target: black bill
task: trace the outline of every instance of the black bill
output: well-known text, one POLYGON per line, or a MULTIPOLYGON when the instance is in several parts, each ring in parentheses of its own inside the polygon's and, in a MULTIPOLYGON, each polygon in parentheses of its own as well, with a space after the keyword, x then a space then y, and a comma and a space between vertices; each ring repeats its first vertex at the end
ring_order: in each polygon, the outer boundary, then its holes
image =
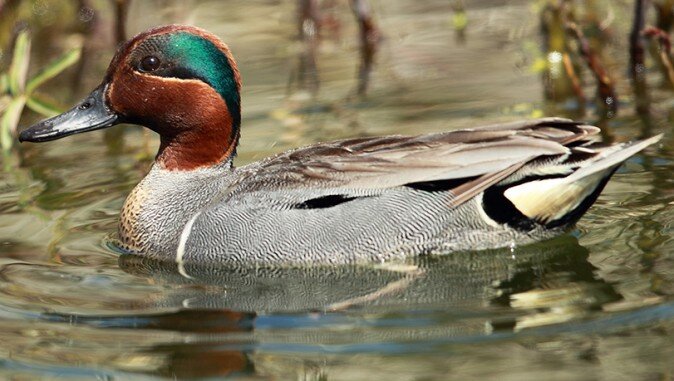
POLYGON ((19 141, 40 142, 55 140, 67 136, 83 132, 100 129, 112 126, 120 122, 118 115, 107 107, 105 101, 105 86, 101 85, 86 98, 71 109, 61 114, 42 121, 21 132, 19 136, 19 141))

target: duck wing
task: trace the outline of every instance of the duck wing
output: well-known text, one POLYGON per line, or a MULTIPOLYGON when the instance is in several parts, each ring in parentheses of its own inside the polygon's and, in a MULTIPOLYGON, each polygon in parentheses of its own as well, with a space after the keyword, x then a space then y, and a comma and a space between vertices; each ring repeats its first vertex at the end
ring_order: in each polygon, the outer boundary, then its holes
POLYGON ((293 150, 238 169, 241 173, 238 181, 231 185, 226 193, 228 199, 258 191, 294 193, 301 198, 312 194, 317 195, 337 194, 348 197, 355 197, 380 193, 388 188, 419 184, 429 184, 440 181, 450 181, 451 203, 455 206, 468 200, 488 187, 505 179, 530 161, 544 157, 557 157, 571 155, 570 145, 582 145, 590 142, 589 137, 598 133, 599 128, 560 118, 541 119, 415 136, 391 136, 358 138, 319 144, 293 150), (305 190, 298 193, 292 190, 305 190))

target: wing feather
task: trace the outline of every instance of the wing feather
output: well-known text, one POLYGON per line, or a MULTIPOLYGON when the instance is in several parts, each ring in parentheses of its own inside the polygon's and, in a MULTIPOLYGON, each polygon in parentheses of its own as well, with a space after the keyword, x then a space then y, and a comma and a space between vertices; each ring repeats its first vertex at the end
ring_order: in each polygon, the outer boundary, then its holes
POLYGON ((349 194, 355 190, 361 193, 365 190, 380 190, 414 183, 443 180, 466 179, 453 193, 455 197, 451 204, 464 202, 494 183, 503 179, 531 160, 546 156, 569 155, 570 149, 564 145, 574 142, 581 142, 598 132, 598 128, 559 118, 547 118, 531 121, 510 123, 417 136, 392 136, 351 139, 309 146, 280 154, 263 161, 238 169, 241 174, 240 179, 227 190, 228 197, 261 190, 270 191, 289 191, 299 189, 315 189, 319 193, 340 193, 349 194))

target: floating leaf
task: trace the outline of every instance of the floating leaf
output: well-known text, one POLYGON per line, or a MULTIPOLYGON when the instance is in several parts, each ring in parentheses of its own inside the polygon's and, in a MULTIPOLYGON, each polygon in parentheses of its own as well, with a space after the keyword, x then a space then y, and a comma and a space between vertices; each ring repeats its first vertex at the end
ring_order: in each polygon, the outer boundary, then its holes
POLYGON ((452 17, 452 23, 453 25, 455 30, 460 31, 465 30, 467 26, 468 22, 468 20, 467 16, 465 12, 455 12, 452 17))
POLYGON ((8 81, 10 92, 14 95, 18 95, 23 93, 25 86, 29 63, 30 57, 30 46, 31 44, 29 35, 27 31, 23 29, 17 36, 15 43, 12 59, 8 73, 8 81))
POLYGON ((76 63, 80 58, 81 52, 81 48, 75 48, 62 55, 50 63, 45 67, 34 77, 30 80, 26 86, 26 93, 29 94, 36 88, 45 82, 55 77, 64 70, 76 63))
POLYGON ((23 109, 26 101, 25 96, 20 96, 11 100, 0 120, 0 144, 4 152, 5 151, 9 151, 14 143, 14 135, 23 109))
POLYGON ((546 115, 545 114, 543 110, 539 109, 535 109, 531 111, 530 117, 533 118, 541 118, 546 115))
POLYGON ((55 105, 39 96, 33 94, 26 100, 26 106, 35 112, 47 117, 51 117, 57 115, 63 111, 55 105))

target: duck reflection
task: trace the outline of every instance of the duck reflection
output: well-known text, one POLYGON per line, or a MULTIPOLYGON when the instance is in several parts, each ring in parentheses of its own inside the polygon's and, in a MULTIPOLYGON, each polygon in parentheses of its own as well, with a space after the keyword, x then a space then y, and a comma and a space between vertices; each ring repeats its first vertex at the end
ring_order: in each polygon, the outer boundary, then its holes
POLYGON ((509 249, 420 258, 396 264, 317 267, 238 268, 169 263, 128 255, 121 256, 118 261, 124 272, 83 272, 82 267, 67 265, 32 265, 13 263, 0 267, 0 296, 13 304, 0 307, 0 334, 14 361, 109 370, 112 375, 144 374, 183 378, 227 376, 248 378, 281 373, 295 375, 330 360, 330 353, 413 353, 433 350, 433 346, 478 341, 497 333, 511 335, 518 330, 585 317, 605 304, 620 298, 611 285, 596 276, 594 267, 588 261, 588 251, 569 235, 539 244, 509 249), (44 312, 42 300, 61 306, 58 312, 44 312), (288 362, 287 353, 304 353, 305 360, 288 362), (126 292, 99 285, 127 284, 126 292))
POLYGON ((120 267, 126 272, 150 279, 158 285, 181 285, 148 302, 155 308, 181 308, 173 322, 165 316, 153 324, 153 328, 190 332, 223 333, 222 324, 250 334, 248 345, 240 345, 240 355, 247 360, 245 367, 231 352, 218 352, 220 341, 195 349, 181 345, 155 347, 151 351, 162 351, 170 360, 171 371, 186 375, 191 372, 224 374, 223 364, 230 363, 259 375, 267 368, 278 370, 279 364, 266 364, 270 357, 260 354, 271 353, 287 346, 309 351, 343 344, 419 342, 438 339, 451 341, 487 335, 495 332, 512 332, 537 326, 558 323, 584 317, 605 304, 621 298, 610 285, 596 277, 593 265, 588 262, 588 251, 573 237, 568 235, 541 244, 518 248, 420 258, 403 263, 385 265, 289 268, 237 268, 163 262, 129 255, 119 257, 120 267), (232 319, 229 324, 220 320, 224 315, 232 319), (346 324, 356 328, 344 331, 346 324), (198 357, 199 361, 190 361, 191 356, 198 357))
POLYGON ((595 300, 600 304, 619 298, 610 285, 595 277, 594 268, 587 260, 589 251, 579 245, 575 237, 568 235, 539 244, 516 248, 476 252, 454 253, 450 255, 416 258, 404 263, 368 265, 299 267, 223 267, 200 264, 179 264, 128 255, 120 256, 119 265, 126 272, 150 279, 160 285, 189 285, 162 294, 160 298, 152 301, 157 307, 180 307, 188 309, 224 309, 254 313, 266 313, 337 312, 352 309, 378 311, 433 307, 480 308, 486 305, 519 308, 542 308, 538 305, 527 306, 525 299, 529 295, 558 291, 557 302, 567 302, 563 295, 565 287, 581 288, 593 296, 572 296, 584 300, 595 300))
POLYGON ((248 351, 220 349, 221 345, 211 344, 189 344, 187 345, 161 345, 151 349, 153 355, 165 356, 163 364, 153 373, 178 379, 207 377, 212 376, 243 376, 256 373, 248 351))

